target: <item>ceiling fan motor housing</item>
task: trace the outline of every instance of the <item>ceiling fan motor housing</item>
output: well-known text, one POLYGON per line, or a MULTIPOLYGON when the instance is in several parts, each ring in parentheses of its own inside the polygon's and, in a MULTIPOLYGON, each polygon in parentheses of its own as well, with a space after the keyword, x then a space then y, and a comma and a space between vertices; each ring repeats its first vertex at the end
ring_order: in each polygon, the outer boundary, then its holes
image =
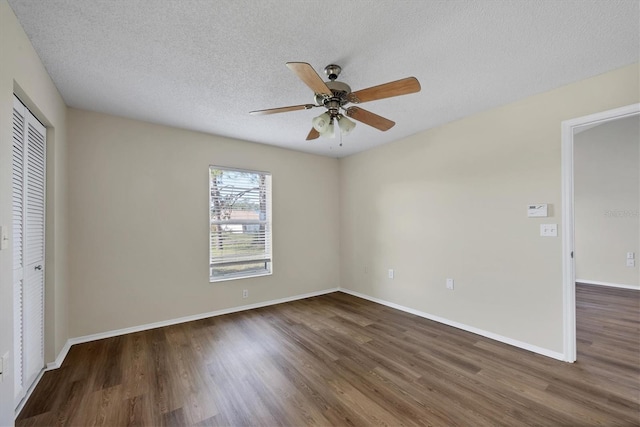
POLYGON ((351 87, 344 83, 333 80, 326 82, 327 87, 332 91, 332 97, 327 97, 321 94, 316 95, 315 98, 316 104, 325 106, 334 118, 339 112, 339 108, 350 102, 347 97, 351 92, 351 87))

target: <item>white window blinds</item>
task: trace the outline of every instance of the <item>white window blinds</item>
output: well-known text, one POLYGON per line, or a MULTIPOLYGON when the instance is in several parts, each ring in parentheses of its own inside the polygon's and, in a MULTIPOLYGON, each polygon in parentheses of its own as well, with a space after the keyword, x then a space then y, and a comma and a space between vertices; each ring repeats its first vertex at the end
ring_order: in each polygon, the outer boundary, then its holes
POLYGON ((272 268, 271 186, 271 175, 265 172, 249 171, 210 166, 209 174, 210 202, 210 280, 214 281, 271 274, 272 268))

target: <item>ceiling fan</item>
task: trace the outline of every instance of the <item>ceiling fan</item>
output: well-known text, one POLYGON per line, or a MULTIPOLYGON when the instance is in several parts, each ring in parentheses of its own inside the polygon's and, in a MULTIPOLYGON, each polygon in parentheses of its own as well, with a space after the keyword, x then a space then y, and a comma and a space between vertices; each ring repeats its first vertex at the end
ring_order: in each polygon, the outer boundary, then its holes
POLYGON ((385 132, 394 126, 395 122, 356 106, 345 107, 350 103, 356 104, 418 92, 421 88, 418 80, 414 77, 410 77, 353 92, 347 84, 337 81, 342 68, 332 63, 323 69, 329 80, 325 83, 310 64, 302 62, 289 62, 285 65, 298 76, 314 93, 315 104, 306 104, 253 111, 249 114, 256 115, 262 115, 309 109, 316 107, 325 107, 327 111, 312 120, 313 127, 305 140, 313 140, 320 136, 333 137, 335 130, 334 124, 336 121, 342 134, 349 134, 353 129, 356 123, 346 118, 348 117, 385 132))

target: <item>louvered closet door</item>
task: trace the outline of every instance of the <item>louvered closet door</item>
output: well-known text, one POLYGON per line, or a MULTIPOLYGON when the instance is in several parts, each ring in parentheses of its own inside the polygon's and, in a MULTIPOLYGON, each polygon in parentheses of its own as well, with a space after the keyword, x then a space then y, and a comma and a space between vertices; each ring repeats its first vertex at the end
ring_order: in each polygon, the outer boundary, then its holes
POLYGON ((24 394, 24 386, 22 353, 23 343, 22 339, 23 331, 23 294, 24 272, 23 264, 24 216, 24 163, 25 159, 24 150, 25 121, 24 108, 20 102, 14 98, 13 124, 12 191, 12 209, 13 217, 12 224, 13 246, 13 280, 14 302, 14 335, 15 353, 14 362, 15 396, 17 403, 24 394))
POLYGON ((16 363, 16 403, 21 400, 44 366, 44 296, 45 176, 45 140, 46 130, 16 98, 14 104, 13 171, 13 232, 14 254, 14 296, 16 363))

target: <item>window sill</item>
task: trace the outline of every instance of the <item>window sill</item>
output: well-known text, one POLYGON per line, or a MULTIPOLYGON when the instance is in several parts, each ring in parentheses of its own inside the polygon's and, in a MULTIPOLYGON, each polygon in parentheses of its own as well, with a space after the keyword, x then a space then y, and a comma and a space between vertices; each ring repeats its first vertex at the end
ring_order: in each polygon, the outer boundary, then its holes
POLYGON ((232 275, 220 277, 210 277, 209 283, 230 281, 233 280, 245 279, 259 277, 272 275, 272 272, 255 272, 257 273, 248 274, 232 275))

